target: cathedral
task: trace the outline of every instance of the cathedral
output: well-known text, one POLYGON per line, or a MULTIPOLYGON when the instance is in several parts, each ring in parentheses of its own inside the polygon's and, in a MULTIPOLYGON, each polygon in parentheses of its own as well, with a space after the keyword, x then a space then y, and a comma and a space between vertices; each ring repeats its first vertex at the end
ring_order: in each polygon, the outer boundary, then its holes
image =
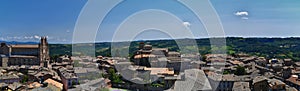
POLYGON ((50 59, 49 55, 49 51, 47 39, 46 37, 42 37, 39 44, 30 45, 28 44, 19 44, 9 45, 5 43, 1 43, 0 48, 0 67, 19 66, 25 65, 30 66, 36 66, 47 67, 48 64, 50 59))

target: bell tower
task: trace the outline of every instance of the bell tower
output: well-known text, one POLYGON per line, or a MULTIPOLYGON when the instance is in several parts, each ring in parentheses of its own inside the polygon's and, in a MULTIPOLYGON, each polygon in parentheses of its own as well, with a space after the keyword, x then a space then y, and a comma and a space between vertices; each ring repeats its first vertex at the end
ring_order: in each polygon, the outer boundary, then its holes
POLYGON ((47 67, 50 59, 49 55, 49 51, 47 39, 46 37, 41 37, 41 40, 39 46, 39 52, 40 66, 43 67, 47 67))

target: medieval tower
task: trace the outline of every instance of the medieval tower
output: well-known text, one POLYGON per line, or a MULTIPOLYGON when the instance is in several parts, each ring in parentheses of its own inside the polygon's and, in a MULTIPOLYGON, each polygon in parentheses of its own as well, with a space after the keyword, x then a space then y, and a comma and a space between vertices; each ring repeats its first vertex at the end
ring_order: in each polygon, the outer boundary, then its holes
POLYGON ((43 67, 47 67, 48 64, 50 59, 49 55, 49 51, 47 39, 46 37, 42 37, 39 45, 40 48, 38 49, 40 49, 39 52, 40 66, 43 67))

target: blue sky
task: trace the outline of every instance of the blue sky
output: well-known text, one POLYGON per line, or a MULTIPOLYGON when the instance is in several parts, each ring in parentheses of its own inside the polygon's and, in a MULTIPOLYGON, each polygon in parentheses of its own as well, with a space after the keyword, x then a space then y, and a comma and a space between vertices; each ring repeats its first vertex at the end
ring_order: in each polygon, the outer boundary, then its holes
MULTIPOLYGON (((72 40, 73 31, 78 17, 87 0, 0 0, 0 40, 11 41, 36 41, 41 36, 48 36, 50 43, 70 43, 72 40)), ((211 0, 212 5, 216 10, 222 22, 226 36, 251 37, 300 37, 300 0, 211 0)), ((126 0, 114 8, 112 10, 106 17, 100 26, 96 39, 96 41, 111 41, 113 34, 119 25, 129 16, 139 11, 149 9, 154 9, 167 11, 178 17, 188 25, 195 37, 208 37, 207 33, 201 23, 193 13, 186 7, 173 0, 126 0)), ((145 39, 154 39, 171 38, 166 34, 156 31, 150 30, 142 33, 136 37, 136 40, 145 39)), ((127 33, 131 33, 129 29, 127 33)), ((151 20, 151 17, 146 19, 151 20)))

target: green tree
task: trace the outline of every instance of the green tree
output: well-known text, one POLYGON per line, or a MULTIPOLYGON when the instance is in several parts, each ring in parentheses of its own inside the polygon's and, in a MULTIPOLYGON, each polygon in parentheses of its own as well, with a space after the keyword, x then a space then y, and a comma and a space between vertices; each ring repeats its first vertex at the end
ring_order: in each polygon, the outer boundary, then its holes
POLYGON ((124 81, 121 80, 121 76, 115 73, 115 70, 112 68, 111 67, 108 71, 108 75, 109 77, 108 78, 114 83, 120 83, 124 81))
POLYGON ((230 72, 226 70, 222 73, 225 74, 230 74, 230 72))
POLYGON ((72 87, 73 87, 78 84, 77 83, 76 81, 72 81, 72 87))
POLYGON ((28 82, 29 78, 26 74, 21 81, 23 83, 24 83, 28 82))

